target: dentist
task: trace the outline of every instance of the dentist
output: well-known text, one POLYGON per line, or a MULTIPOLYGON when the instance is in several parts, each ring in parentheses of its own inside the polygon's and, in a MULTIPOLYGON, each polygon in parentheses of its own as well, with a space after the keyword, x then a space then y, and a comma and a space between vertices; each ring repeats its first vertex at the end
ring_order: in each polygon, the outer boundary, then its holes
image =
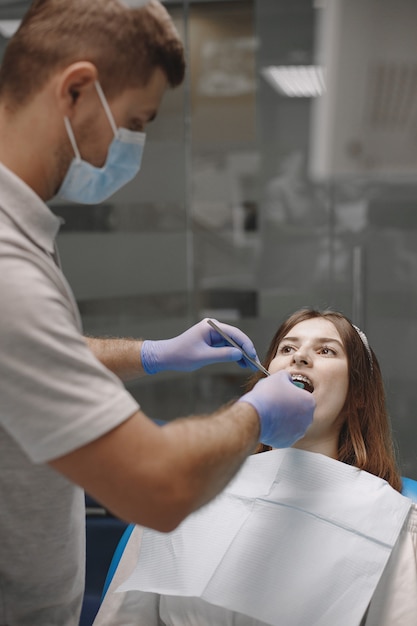
MULTIPOLYGON (((311 394, 294 386, 282 371, 264 380, 232 407, 219 409, 214 415, 179 419, 161 429, 148 418, 125 388, 123 381, 164 370, 189 371, 219 361, 235 361, 247 367, 240 351, 230 346, 203 320, 174 339, 159 341, 85 339, 74 297, 60 269, 55 242, 60 222, 44 203, 56 195, 80 203, 100 203, 136 175, 141 165, 145 127, 156 115, 166 88, 181 84, 184 74, 183 47, 167 12, 157 0, 130 9, 120 0, 35 0, 6 48, 0 71, 0 493, 0 626, 78 626, 84 586, 84 489, 120 518, 162 531, 172 530, 190 513, 214 497, 229 482, 259 440, 276 447, 287 447, 302 436, 311 422, 315 405, 311 394)), ((237 328, 219 324, 250 356, 257 357, 252 342, 237 328)))

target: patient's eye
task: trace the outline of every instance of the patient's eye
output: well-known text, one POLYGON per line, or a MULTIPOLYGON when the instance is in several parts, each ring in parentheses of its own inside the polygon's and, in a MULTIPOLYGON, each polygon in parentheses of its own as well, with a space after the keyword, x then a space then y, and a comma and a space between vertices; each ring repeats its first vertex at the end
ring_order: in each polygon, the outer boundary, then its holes
POLYGON ((335 349, 328 346, 322 346, 319 351, 319 352, 325 356, 335 356, 337 355, 337 351, 335 349))
POLYGON ((278 353, 283 354, 291 354, 295 349, 295 347, 291 345, 287 344, 283 344, 285 345, 279 346, 278 353))

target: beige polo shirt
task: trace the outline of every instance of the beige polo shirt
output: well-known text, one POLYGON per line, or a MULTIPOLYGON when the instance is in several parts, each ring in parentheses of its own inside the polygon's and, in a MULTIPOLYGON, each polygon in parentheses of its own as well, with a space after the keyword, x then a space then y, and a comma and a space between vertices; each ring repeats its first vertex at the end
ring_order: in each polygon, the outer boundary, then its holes
POLYGON ((138 409, 138 405, 117 377, 100 364, 89 349, 82 335, 81 321, 73 295, 54 257, 54 241, 61 222, 31 189, 0 163, 0 537, 0 625, 61 626, 77 626, 84 585, 84 493, 44 463, 65 454, 101 436, 128 418, 138 409))

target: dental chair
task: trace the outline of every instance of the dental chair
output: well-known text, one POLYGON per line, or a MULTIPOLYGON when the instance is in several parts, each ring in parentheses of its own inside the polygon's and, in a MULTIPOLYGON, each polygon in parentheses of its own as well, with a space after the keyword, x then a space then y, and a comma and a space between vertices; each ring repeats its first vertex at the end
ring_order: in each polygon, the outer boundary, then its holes
POLYGON ((417 503, 417 481, 406 477, 402 477, 402 494, 417 503))
MULTIPOLYGON (((114 516, 86 493, 85 497, 86 511, 86 567, 85 590, 83 603, 79 626, 91 626, 93 622, 119 562, 126 544, 135 524, 128 524, 114 516)), ((166 422, 162 420, 154 419, 154 423, 163 426, 166 422)))
POLYGON ((111 514, 99 504, 86 494, 85 498, 86 504, 86 565, 85 592, 79 626, 91 626, 101 603, 103 586, 108 575, 109 568, 115 559, 125 530, 129 528, 127 523, 120 520, 111 514))

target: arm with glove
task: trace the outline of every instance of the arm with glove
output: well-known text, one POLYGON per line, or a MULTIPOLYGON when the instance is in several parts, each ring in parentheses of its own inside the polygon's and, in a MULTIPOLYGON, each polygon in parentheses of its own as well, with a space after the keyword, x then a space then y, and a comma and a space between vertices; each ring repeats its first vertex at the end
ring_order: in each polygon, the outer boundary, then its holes
MULTIPOLYGON (((244 358, 240 350, 232 346, 215 330, 207 324, 207 320, 202 320, 181 334, 171 339, 152 340, 120 339, 115 338, 99 339, 90 337, 86 338, 89 347, 100 361, 123 380, 129 380, 145 374, 154 374, 164 371, 177 371, 188 372, 196 370, 207 365, 224 362, 235 362, 242 368, 253 368, 252 364, 244 358)), ((218 327, 225 332, 251 357, 257 360, 256 350, 252 342, 246 334, 236 327, 223 323, 217 322, 218 327)))
MULTIPOLYGON (((221 408, 211 415, 199 415, 175 419, 161 428, 155 425, 140 409, 107 434, 51 462, 54 468, 82 487, 115 514, 123 519, 163 531, 172 530, 190 513, 208 502, 220 492, 234 476, 248 455, 253 453, 259 441, 274 447, 288 447, 301 438, 312 421, 315 407, 313 395, 295 386, 286 372, 279 371, 261 380, 235 403, 221 408)), ((172 369, 187 371, 210 364, 227 360, 241 362, 242 356, 239 349, 228 347, 221 337, 204 320, 175 339, 141 344, 144 371, 154 372, 172 369)), ((223 329, 251 355, 256 355, 253 345, 242 332, 222 324, 223 329)))

